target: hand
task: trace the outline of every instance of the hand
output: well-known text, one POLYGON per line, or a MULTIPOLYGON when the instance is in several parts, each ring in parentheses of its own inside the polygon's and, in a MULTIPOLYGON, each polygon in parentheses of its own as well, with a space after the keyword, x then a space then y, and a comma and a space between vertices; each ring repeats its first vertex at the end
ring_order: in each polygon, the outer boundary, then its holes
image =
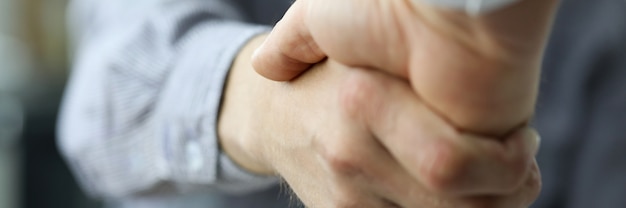
POLYGON ((533 130, 526 128, 518 130, 503 141, 466 134, 457 131, 423 104, 414 94, 407 83, 378 72, 347 67, 332 61, 316 65, 307 73, 290 83, 277 83, 266 80, 254 73, 247 57, 263 38, 259 38, 251 42, 242 52, 235 62, 229 77, 219 124, 219 133, 223 149, 242 166, 258 173, 277 174, 283 177, 302 201, 310 207, 430 207, 434 208, 453 207, 526 207, 534 200, 540 189, 539 173, 533 158, 537 150, 537 137, 533 130))
POLYGON ((492 135, 503 135, 529 120, 534 108, 542 52, 557 0, 526 0, 509 8, 481 16, 469 16, 461 12, 447 11, 409 0, 386 1, 376 0, 298 0, 276 26, 265 43, 257 52, 252 62, 258 72, 268 78, 279 81, 290 80, 312 65, 319 62, 327 56, 346 65, 384 70, 400 77, 410 79, 414 89, 424 101, 462 130, 492 135))

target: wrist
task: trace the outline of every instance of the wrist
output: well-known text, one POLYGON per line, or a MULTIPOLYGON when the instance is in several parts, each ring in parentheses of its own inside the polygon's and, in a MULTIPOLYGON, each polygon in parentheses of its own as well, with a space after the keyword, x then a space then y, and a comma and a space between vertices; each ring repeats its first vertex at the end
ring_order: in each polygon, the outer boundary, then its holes
MULTIPOLYGON (((540 59, 549 33, 559 0, 523 0, 497 10, 476 15, 469 14, 460 10, 445 9, 426 3, 418 3, 414 0, 409 8, 413 9, 413 13, 419 21, 418 23, 409 21, 405 27, 419 30, 425 27, 433 32, 436 37, 426 37, 427 38, 441 39, 446 42, 458 45, 461 49, 475 57, 500 64, 518 64, 531 59, 540 59)), ((417 39, 409 39, 409 42, 413 42, 412 47, 423 46, 423 40, 417 40, 425 37, 415 37, 417 39)))
POLYGON ((218 122, 218 136, 222 150, 238 165, 250 172, 262 175, 274 175, 273 168, 267 163, 263 154, 263 144, 259 139, 263 137, 259 131, 255 131, 256 125, 253 123, 259 118, 254 115, 258 113, 257 109, 264 109, 264 103, 261 99, 268 96, 259 96, 258 93, 268 93, 259 89, 264 87, 259 77, 255 74, 250 62, 250 59, 253 52, 262 42, 265 36, 260 36, 251 39, 242 49, 234 61, 230 71, 224 92, 222 105, 218 122))
POLYGON ((488 135, 500 136, 525 123, 532 117, 537 92, 540 66, 544 48, 558 0, 524 0, 509 7, 480 15, 474 16, 458 11, 437 9, 429 5, 415 5, 414 12, 420 22, 406 23, 412 30, 423 31, 419 37, 408 37, 410 56, 410 78, 414 88, 426 103, 461 130, 488 135))
POLYGON ((521 0, 414 0, 414 2, 421 3, 426 3, 430 4, 446 9, 451 9, 455 10, 464 11, 469 14, 477 14, 484 13, 502 8, 510 5, 521 0))

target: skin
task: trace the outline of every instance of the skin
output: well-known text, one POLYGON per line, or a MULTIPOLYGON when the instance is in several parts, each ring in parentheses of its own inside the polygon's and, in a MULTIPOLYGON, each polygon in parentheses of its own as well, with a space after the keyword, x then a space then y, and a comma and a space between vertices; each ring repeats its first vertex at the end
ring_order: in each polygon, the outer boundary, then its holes
POLYGON ((291 80, 316 63, 328 57, 349 66, 381 70, 410 81, 413 89, 425 103, 460 130, 487 135, 502 136, 523 125, 531 118, 536 100, 540 67, 543 51, 559 0, 526 0, 501 10, 477 16, 471 16, 463 12, 447 10, 408 0, 381 1, 376 0, 297 0, 254 56, 253 64, 258 73, 277 82, 291 80))
POLYGON ((286 181, 301 200, 309 207, 430 207, 434 208, 471 207, 527 207, 538 195, 541 181, 534 157, 538 147, 538 138, 533 129, 523 127, 502 140, 460 132, 427 106, 416 96, 407 82, 377 71, 349 67, 332 60, 315 65, 309 71, 290 83, 280 83, 267 80, 253 71, 250 58, 253 51, 263 42, 265 37, 258 37, 248 43, 236 59, 229 75, 218 125, 218 133, 223 150, 244 168, 255 173, 280 176, 286 181))

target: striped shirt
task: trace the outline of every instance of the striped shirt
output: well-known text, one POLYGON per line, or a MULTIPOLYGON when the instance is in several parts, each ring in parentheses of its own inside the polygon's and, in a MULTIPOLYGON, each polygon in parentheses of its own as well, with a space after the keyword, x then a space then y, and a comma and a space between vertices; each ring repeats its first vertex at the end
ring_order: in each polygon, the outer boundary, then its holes
POLYGON ((269 30, 266 25, 276 22, 289 5, 289 1, 181 0, 75 0, 70 3, 68 19, 74 47, 74 59, 72 75, 64 100, 59 131, 59 145, 81 185, 90 195, 108 200, 117 207, 285 207, 288 202, 287 197, 277 198, 277 178, 256 176, 242 170, 221 152, 216 137, 216 123, 225 79, 232 62, 241 47, 252 37, 269 30))
MULTIPOLYGON (((59 129, 59 146, 85 190, 93 196, 109 200, 114 207, 164 207, 271 208, 290 207, 289 197, 278 195, 277 179, 255 176, 242 170, 220 151, 216 136, 216 121, 225 77, 238 50, 252 37, 268 30, 268 26, 280 18, 292 0, 72 0, 69 19, 74 49, 74 68, 64 100, 59 129)), ((622 0, 563 0, 545 57, 543 79, 534 124, 542 135, 542 147, 537 157, 544 178, 543 192, 533 207, 606 208, 626 208, 626 136, 626 37, 626 2, 622 0)))

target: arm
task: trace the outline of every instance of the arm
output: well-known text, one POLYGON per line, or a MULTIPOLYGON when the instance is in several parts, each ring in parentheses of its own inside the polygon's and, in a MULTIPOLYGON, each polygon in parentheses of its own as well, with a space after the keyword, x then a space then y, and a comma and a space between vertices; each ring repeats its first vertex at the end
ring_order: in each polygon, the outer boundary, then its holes
POLYGON ((524 0, 506 8, 475 17, 462 12, 442 9, 413 1, 386 1, 368 0, 362 1, 298 0, 284 17, 255 56, 254 63, 257 71, 266 77, 276 80, 291 80, 312 64, 322 60, 327 56, 347 65, 380 69, 410 80, 414 88, 424 101, 462 130, 493 135, 502 135, 527 121, 532 114, 535 101, 538 75, 543 50, 558 0, 524 0))
MULTIPOLYGON (((434 108, 462 130, 491 135, 504 135, 520 125, 525 125, 533 115, 536 100, 544 48, 551 30, 552 22, 559 0, 524 0, 509 7, 479 16, 470 16, 463 13, 442 10, 424 5, 415 7, 420 18, 425 19, 424 24, 433 32, 425 32, 411 42, 413 48, 425 47, 423 51, 411 54, 409 76, 415 91, 434 108)), ((418 26, 412 26, 416 31, 418 26)))
POLYGON ((376 71, 351 68, 330 60, 314 66, 302 76, 289 83, 279 83, 268 80, 255 73, 250 64, 250 54, 264 39, 260 36, 247 44, 236 59, 229 76, 219 126, 224 148, 242 166, 259 173, 280 175, 303 202, 309 207, 422 207, 439 208, 462 207, 525 207, 535 198, 540 188, 537 168, 533 161, 538 142, 534 134, 527 128, 521 128, 503 141, 492 138, 481 137, 457 131, 421 102, 406 82, 376 71))
MULTIPOLYGON (((279 173, 307 201, 325 207, 353 201, 360 203, 384 203, 383 198, 372 198, 372 193, 409 206, 420 204, 427 205, 443 200, 455 204, 480 203, 481 198, 468 201, 467 196, 438 195, 425 189, 432 187, 440 191, 493 193, 514 190, 519 192, 489 199, 491 203, 514 204, 528 204, 538 191, 537 177, 527 177, 538 171, 528 168, 537 145, 527 128, 503 143, 457 132, 419 102, 406 83, 371 71, 353 70, 333 62, 319 66, 317 71, 291 85, 270 82, 253 73, 248 57, 260 41, 249 43, 239 55, 232 68, 219 121, 219 136, 226 152, 247 169, 260 173, 279 173), (393 178, 393 181, 381 180, 372 187, 363 187, 367 182, 350 180, 354 174, 379 178, 393 178), (449 153, 440 159, 440 148, 449 153), (493 154, 506 160, 488 159, 493 154), (494 177, 482 171, 509 177, 494 177), (430 151, 416 151, 416 146, 430 151), (513 146, 525 147, 507 151, 513 146), (440 161, 435 166, 427 161, 440 161), (326 87, 319 87, 320 82, 327 83, 326 87), (384 192, 393 186, 393 193, 384 192), (397 198, 400 194, 415 194, 397 198), (379 105, 372 105, 373 97, 379 105)), ((151 17, 138 22, 150 22, 132 26, 135 30, 109 28, 87 35, 81 32, 76 66, 63 108, 60 131, 60 146, 85 187, 99 197, 127 197, 148 192, 159 183, 205 185, 226 190, 239 186, 249 189, 263 186, 259 179, 248 181, 223 178, 225 171, 215 167, 236 166, 228 160, 218 160, 215 126, 222 83, 234 57, 247 39, 262 30, 242 26, 236 36, 230 33, 232 25, 214 20, 196 25, 185 37, 172 47, 171 37, 152 36, 154 23, 173 22, 151 17), (220 186, 222 182, 230 182, 226 188, 220 186)), ((158 10, 153 13, 160 18, 165 12, 158 10)), ((167 14, 175 7, 167 3, 167 14)), ((196 4, 186 8, 201 8, 196 4)))
POLYGON ((90 194, 101 198, 124 197, 150 192, 157 186, 164 183, 179 187, 187 185, 202 185, 225 191, 243 192, 258 189, 275 182, 276 178, 258 178, 241 171, 220 152, 217 138, 216 125, 224 81, 233 59, 243 44, 250 38, 267 29, 242 23, 241 9, 226 1, 117 1, 75 0, 70 7, 71 27, 76 47, 73 73, 66 93, 60 120, 59 133, 59 146, 82 185, 90 194))

